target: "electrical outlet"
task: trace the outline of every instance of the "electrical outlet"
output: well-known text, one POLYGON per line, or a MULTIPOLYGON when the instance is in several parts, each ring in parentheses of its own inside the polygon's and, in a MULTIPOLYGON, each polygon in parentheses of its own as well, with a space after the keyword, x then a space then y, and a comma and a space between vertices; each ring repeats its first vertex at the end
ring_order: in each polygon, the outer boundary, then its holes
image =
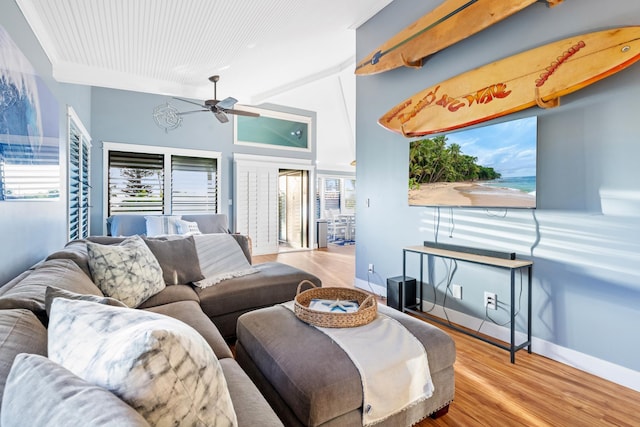
POLYGON ((453 298, 460 299, 462 299, 462 286, 457 284, 453 284, 452 286, 452 290, 453 298))
POLYGON ((374 273, 374 266, 371 262, 368 266, 368 273, 374 273))
POLYGON ((488 309, 497 310, 497 297, 496 293, 488 292, 484 291, 484 306, 488 308, 488 309))

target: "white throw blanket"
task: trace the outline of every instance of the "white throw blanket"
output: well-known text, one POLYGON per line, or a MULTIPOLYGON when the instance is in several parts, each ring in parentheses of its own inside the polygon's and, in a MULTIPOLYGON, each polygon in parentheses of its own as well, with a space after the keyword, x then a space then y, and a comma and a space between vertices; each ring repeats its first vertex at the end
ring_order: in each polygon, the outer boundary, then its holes
POLYGON ((193 235, 201 269, 204 279, 193 283, 198 287, 205 288, 216 284, 224 280, 255 273, 259 270, 252 267, 234 237, 229 234, 223 233, 217 233, 213 234, 209 234, 193 235))
MULTIPOLYGON (((371 426, 428 398, 433 394, 434 388, 430 373, 426 352, 421 342, 400 323, 391 317, 378 313, 377 319, 366 325, 352 328, 316 328, 328 336, 347 353, 360 373, 363 389, 363 426, 371 426)), ((292 301, 282 305, 294 312, 294 303, 292 301)), ((410 420, 409 425, 417 423, 420 419, 410 420)))

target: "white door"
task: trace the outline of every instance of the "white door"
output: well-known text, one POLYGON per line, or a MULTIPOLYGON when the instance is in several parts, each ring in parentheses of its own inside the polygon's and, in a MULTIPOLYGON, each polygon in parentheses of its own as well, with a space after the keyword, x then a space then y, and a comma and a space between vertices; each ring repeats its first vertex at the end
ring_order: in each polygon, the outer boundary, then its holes
POLYGON ((278 167, 260 166, 238 162, 235 167, 236 175, 235 179, 236 185, 235 217, 236 231, 242 234, 246 234, 251 237, 254 255, 278 253, 278 205, 277 189, 278 185, 278 167))
MULTIPOLYGON (((313 168, 308 161, 296 159, 236 154, 234 156, 234 217, 235 231, 249 236, 252 241, 254 255, 279 253, 279 233, 278 226, 279 214, 278 209, 279 197, 278 182, 281 169, 294 169, 305 170, 312 174, 313 168)), ((312 206, 309 202, 307 221, 313 216, 312 206)), ((316 182, 310 179, 306 182, 316 182)), ((308 194, 313 194, 309 188, 308 194)), ((309 229, 307 224, 305 229, 309 229)))

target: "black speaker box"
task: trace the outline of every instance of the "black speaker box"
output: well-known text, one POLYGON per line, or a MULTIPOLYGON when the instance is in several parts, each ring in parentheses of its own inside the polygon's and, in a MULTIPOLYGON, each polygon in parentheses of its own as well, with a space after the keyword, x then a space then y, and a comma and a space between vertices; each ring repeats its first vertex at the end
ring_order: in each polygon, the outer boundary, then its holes
POLYGON ((401 310, 401 302, 404 297, 404 306, 416 306, 416 279, 411 277, 406 276, 406 280, 403 284, 403 276, 398 276, 387 279, 387 306, 391 307, 398 310, 401 310))

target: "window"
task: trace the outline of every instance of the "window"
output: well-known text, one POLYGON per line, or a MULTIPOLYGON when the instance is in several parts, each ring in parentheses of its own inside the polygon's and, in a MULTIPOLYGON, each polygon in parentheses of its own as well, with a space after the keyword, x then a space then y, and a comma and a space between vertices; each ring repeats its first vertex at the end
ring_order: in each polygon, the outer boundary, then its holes
POLYGON ((60 193, 59 139, 51 138, 41 138, 17 137, 10 135, 2 135, 6 140, 0 141, 0 200, 27 200, 31 199, 42 200, 59 199, 60 193))
POLYGON ((343 208, 345 211, 352 213, 355 211, 356 203, 356 187, 355 183, 356 183, 355 179, 343 179, 343 193, 342 195, 344 203, 343 208))
POLYGON ((356 202, 356 182, 354 178, 322 177, 318 177, 317 183, 316 202, 316 218, 329 218, 331 213, 352 214, 355 212, 356 202))
POLYGON ((109 196, 109 215, 121 213, 139 213, 164 214, 164 156, 160 154, 134 153, 115 151, 109 151, 109 176, 108 180, 109 196))
POLYGON ((180 156, 172 156, 172 189, 171 193, 173 214, 182 213, 211 212, 213 207, 216 207, 217 196, 216 159, 210 158, 203 158, 180 156))
POLYGON ((90 231, 90 175, 89 171, 90 159, 90 136, 71 107, 68 107, 68 114, 68 234, 69 240, 88 238, 90 231))
POLYGON ((184 150, 147 146, 136 146, 127 144, 105 143, 107 179, 107 191, 106 216, 121 213, 152 214, 179 214, 213 212, 217 214, 219 205, 219 173, 220 153, 195 150, 184 150))

